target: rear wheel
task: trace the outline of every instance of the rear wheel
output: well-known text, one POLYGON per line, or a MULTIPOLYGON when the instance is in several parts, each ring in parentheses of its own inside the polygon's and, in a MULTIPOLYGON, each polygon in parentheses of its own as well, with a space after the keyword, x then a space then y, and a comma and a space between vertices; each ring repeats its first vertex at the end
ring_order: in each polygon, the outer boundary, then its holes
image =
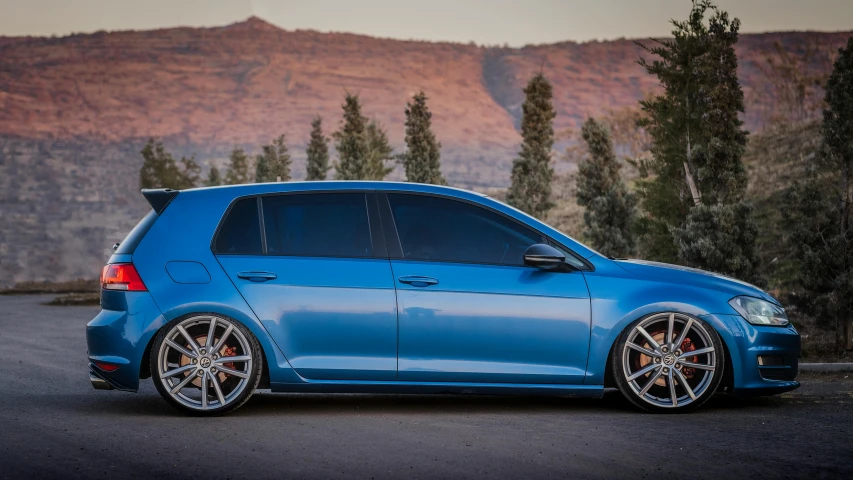
POLYGON ((715 330, 703 320, 681 313, 667 312, 648 316, 635 322, 621 334, 611 359, 611 366, 617 386, 626 398, 641 409, 656 412, 681 412, 697 408, 711 397, 719 385, 723 375, 725 359, 721 340, 715 330))
POLYGON ((257 341, 248 329, 236 321, 212 314, 195 314, 174 320, 161 330, 156 339, 150 360, 152 376, 159 393, 171 404, 183 411, 197 415, 220 415, 235 410, 247 401, 257 386, 261 375, 262 353, 257 341))

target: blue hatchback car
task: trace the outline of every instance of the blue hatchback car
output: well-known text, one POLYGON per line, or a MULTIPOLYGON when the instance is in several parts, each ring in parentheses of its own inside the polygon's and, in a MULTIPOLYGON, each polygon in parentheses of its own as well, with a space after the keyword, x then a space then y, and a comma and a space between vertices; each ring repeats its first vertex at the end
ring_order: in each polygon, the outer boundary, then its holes
POLYGON ((137 391, 141 379, 150 377, 166 401, 192 415, 219 415, 240 407, 258 387, 283 392, 339 392, 537 394, 601 397, 606 387, 617 387, 635 406, 654 412, 678 412, 697 408, 718 390, 743 395, 768 395, 795 389, 801 340, 777 300, 754 286, 707 272, 670 265, 607 258, 549 226, 513 208, 478 193, 440 186, 387 182, 292 182, 184 190, 143 190, 153 209, 117 248, 102 272, 101 311, 87 326, 90 379, 95 388, 137 391))

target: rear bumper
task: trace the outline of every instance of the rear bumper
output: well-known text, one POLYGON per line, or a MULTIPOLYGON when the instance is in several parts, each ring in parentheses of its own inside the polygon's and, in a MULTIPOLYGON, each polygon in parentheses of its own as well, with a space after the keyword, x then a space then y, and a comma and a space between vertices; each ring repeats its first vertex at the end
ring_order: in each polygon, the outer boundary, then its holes
POLYGON ((163 321, 159 310, 148 292, 114 292, 104 291, 102 295, 102 309, 98 314, 87 326, 86 331, 90 376, 90 380, 96 389, 107 389, 107 385, 117 390, 137 391, 146 348, 163 321), (99 368, 96 364, 107 364, 118 367, 113 371, 107 372, 99 368))
POLYGON ((801 385, 795 379, 798 373, 798 361, 801 349, 800 337, 793 326, 782 327, 754 326, 735 315, 714 315, 714 319, 728 327, 720 331, 728 348, 732 363, 726 367, 732 369, 733 381, 733 394, 743 396, 757 396, 772 395, 796 389, 801 385))
POLYGON ((96 368, 91 363, 89 366, 89 378, 92 385, 95 389, 100 390, 112 390, 116 388, 108 381, 100 376, 96 373, 96 368))
POLYGON ((93 387, 99 390, 111 390, 114 388, 108 382, 103 379, 99 377, 90 370, 89 377, 93 387))

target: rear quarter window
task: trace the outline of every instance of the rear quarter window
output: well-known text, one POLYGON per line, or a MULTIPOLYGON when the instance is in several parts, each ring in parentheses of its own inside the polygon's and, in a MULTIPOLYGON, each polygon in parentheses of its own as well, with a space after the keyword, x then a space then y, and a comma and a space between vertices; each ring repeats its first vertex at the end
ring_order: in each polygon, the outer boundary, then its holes
POLYGON ((245 255, 262 254, 262 246, 257 198, 248 198, 237 201, 228 212, 217 233, 214 243, 214 253, 221 254, 241 254, 245 255))

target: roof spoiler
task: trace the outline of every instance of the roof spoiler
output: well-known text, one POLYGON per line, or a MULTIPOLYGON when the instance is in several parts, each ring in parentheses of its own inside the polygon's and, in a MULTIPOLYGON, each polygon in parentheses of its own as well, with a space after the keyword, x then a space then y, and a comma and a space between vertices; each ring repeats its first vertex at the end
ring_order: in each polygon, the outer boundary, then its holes
POLYGON ((154 210, 158 215, 162 213, 175 196, 176 197, 180 192, 179 190, 165 188, 163 189, 142 189, 141 192, 154 210))

